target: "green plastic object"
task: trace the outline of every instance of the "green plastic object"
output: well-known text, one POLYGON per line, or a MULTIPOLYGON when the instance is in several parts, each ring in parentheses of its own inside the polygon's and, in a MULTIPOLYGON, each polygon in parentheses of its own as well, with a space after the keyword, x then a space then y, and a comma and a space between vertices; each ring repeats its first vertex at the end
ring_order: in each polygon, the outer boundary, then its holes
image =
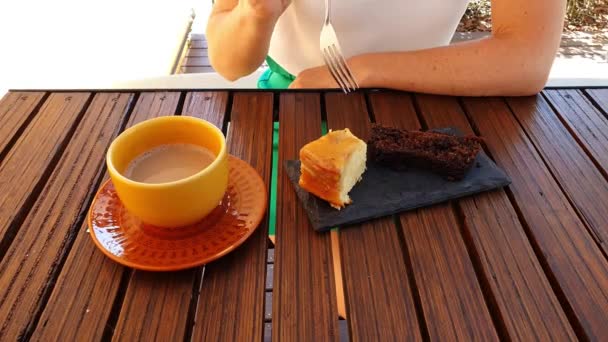
POLYGON ((265 59, 269 67, 260 77, 258 81, 257 85, 259 89, 287 89, 291 83, 295 80, 295 76, 291 74, 284 69, 278 64, 269 56, 265 59))

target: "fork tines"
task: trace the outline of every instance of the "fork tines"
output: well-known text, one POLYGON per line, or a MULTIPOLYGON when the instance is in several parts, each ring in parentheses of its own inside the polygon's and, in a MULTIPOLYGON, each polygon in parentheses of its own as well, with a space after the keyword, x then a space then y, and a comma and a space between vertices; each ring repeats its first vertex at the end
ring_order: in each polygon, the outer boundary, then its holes
POLYGON ((359 86, 339 49, 335 44, 332 44, 322 49, 322 54, 326 64, 328 67, 332 76, 336 81, 344 93, 349 93, 359 88, 359 86))

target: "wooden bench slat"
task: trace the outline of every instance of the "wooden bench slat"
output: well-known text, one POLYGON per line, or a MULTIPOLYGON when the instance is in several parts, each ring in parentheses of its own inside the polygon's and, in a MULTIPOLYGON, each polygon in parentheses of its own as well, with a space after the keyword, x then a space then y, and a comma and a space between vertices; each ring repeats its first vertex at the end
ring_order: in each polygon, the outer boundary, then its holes
POLYGON ((55 167, 52 162, 62 145, 69 140, 71 130, 82 111, 90 95, 89 93, 62 93, 51 95, 45 103, 39 113, 21 135, 0 164, 0 223, 0 253, 3 253, 9 239, 6 235, 12 222, 16 217, 24 205, 29 206, 28 199, 33 200, 40 192, 34 190, 46 181, 44 175, 55 167))
POLYGON ((207 73, 216 71, 211 67, 209 66, 202 67, 204 66, 182 66, 181 69, 181 73, 207 73))
POLYGON ((191 33, 190 36, 190 40, 193 41, 202 40, 206 40, 205 34, 203 33, 191 33))
MULTIPOLYGON (((348 321, 351 331, 353 340, 388 340, 398 336, 407 336, 413 340, 422 340, 420 330, 404 257, 397 231, 392 218, 385 218, 346 228, 338 231, 341 255, 348 321)), ((329 93, 325 95, 328 128, 337 130, 347 128, 364 141, 369 137, 370 123, 364 98, 361 93, 345 95, 338 93, 329 93)))
MULTIPOLYGON (((472 257, 478 265, 491 294, 499 323, 504 325, 507 334, 514 340, 574 340, 576 337, 538 261, 515 212, 504 190, 498 190, 457 201, 457 206, 461 212, 462 219, 465 224, 463 228, 464 237, 474 249, 472 257)), ((475 135, 456 99, 450 97, 426 95, 416 95, 416 100, 420 109, 422 117, 428 128, 455 127, 465 134, 475 135)))
MULTIPOLYGON (((83 222, 76 239, 40 319, 40 323, 34 332, 32 339, 37 340, 73 340, 73 336, 86 341, 102 339, 105 329, 109 329, 110 337, 114 327, 106 326, 116 297, 120 290, 119 285, 123 276, 130 273, 129 269, 125 268, 106 257, 93 243, 89 235, 87 223, 83 222), (74 319, 76 317, 84 319, 74 319)), ((180 94, 176 92, 151 92, 141 94, 127 124, 129 126, 154 117, 164 115, 171 115, 175 112, 180 94)), ((109 177, 104 173, 104 181, 109 177)), ((91 189, 93 194, 98 189, 91 189)))
POLYGON ((14 135, 19 131, 37 108, 44 96, 45 92, 8 92, 0 101, 0 163, 2 160, 2 156, 10 141, 14 139, 14 135))
POLYGON ((207 56, 188 56, 183 59, 182 66, 187 67, 196 67, 200 66, 205 67, 211 67, 211 65, 207 56))
MULTIPOLYGON (((236 250, 205 267, 204 276, 196 311, 192 337, 192 341, 259 341, 263 338, 266 254, 268 229, 266 216, 260 225, 244 244, 236 250)), ((227 138, 229 153, 249 163, 261 176, 266 184, 270 184, 273 125, 273 95, 269 93, 236 93, 233 97, 233 102, 230 120, 230 127, 227 138)))
POLYGON ((189 44, 189 47, 192 48, 208 48, 208 45, 206 39, 192 39, 189 44))
POLYGON ((608 324, 608 263, 597 246, 549 171, 531 142, 517 122, 502 99, 480 98, 463 99, 466 109, 485 141, 492 155, 500 166, 509 174, 513 182, 510 189, 521 213, 536 244, 545 264, 551 271, 551 277, 555 278, 558 286, 587 337, 591 339, 599 339, 605 335, 608 324))
POLYGON ((582 145, 603 170, 604 174, 608 174, 608 118, 592 104, 590 100, 584 96, 581 90, 567 89, 562 90, 545 90, 543 92, 565 123, 582 145))
POLYGON ((330 234, 317 234, 310 225, 304 209, 299 203, 292 185, 282 165, 287 160, 299 159, 300 148, 321 135, 321 123, 320 98, 318 94, 310 93, 281 93, 279 114, 280 130, 276 233, 272 325, 273 341, 317 341, 338 340, 338 318, 331 248, 330 234))
MULTIPOLYGON (((473 267, 460 232, 459 226, 451 206, 446 204, 418 210, 400 215, 400 221, 416 281, 426 322, 431 340, 453 339, 490 341, 498 339, 496 331, 473 267), (431 322, 451 321, 451 325, 439 325, 431 322)), ((410 96, 400 93, 375 93, 370 95, 371 106, 377 123, 389 126, 403 128, 410 130, 419 130, 421 126, 418 119, 410 96)))
POLYGON ((187 50, 186 57, 208 57, 208 49, 206 48, 191 48, 187 50))
POLYGON ((608 88, 603 88, 605 89, 586 89, 584 92, 588 94, 596 103, 602 110, 605 114, 608 114, 608 88))
POLYGON ((561 186, 572 201, 603 250, 608 256, 608 245, 604 242, 608 240, 608 183, 591 159, 563 125, 542 96, 534 97, 508 98, 507 102, 532 141, 542 154, 546 163, 561 186))
MULTIPOLYGON (((86 112, 84 119, 80 122, 70 142, 44 187, 40 192, 43 196, 39 197, 21 227, 18 234, 0 264, 0 286, 2 290, 0 312, 3 323, 0 329, 0 339, 12 340, 27 333, 28 327, 39 314, 40 305, 44 305, 44 296, 51 288, 49 283, 56 274, 68 247, 72 242, 83 214, 82 204, 91 193, 90 185, 100 176, 99 166, 103 163, 105 146, 115 134, 125 114, 132 94, 97 94, 86 112)), ((46 109, 41 115, 53 116, 57 115, 46 109)))

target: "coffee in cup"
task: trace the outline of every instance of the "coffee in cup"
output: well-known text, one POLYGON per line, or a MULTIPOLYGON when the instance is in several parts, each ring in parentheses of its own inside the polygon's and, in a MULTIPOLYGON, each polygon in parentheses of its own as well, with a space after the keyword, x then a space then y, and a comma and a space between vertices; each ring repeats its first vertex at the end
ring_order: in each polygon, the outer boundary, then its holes
POLYGON ((106 160, 109 173, 118 196, 126 209, 146 223, 161 227, 180 227, 198 222, 216 208, 226 192, 228 181, 228 160, 224 135, 216 126, 204 120, 187 116, 167 116, 144 121, 126 130, 113 141, 108 150, 106 160))

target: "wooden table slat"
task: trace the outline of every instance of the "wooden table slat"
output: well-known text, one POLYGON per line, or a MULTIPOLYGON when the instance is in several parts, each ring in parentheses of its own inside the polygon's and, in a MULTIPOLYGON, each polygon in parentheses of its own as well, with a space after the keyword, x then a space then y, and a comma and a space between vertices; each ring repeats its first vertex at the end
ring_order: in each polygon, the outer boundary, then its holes
POLYGON ((304 209, 299 203, 292 185, 282 165, 285 161, 299 158, 299 150, 305 144, 319 137, 321 133, 320 95, 312 93, 287 93, 280 96, 279 118, 280 126, 278 173, 277 208, 274 283, 273 295, 272 334, 274 341, 338 341, 338 318, 331 247, 330 234, 317 234, 311 227, 304 209))
MULTIPOLYGON (((389 217, 338 230, 339 237, 348 322, 353 340, 391 340, 398 336, 406 336, 412 340, 421 340, 422 338, 407 271, 399 236, 392 218, 389 217)), ((369 138, 370 123, 364 97, 361 93, 346 95, 338 93, 327 93, 325 97, 328 129, 339 129, 348 128, 357 136, 365 141, 369 138)))
MULTIPOLYGON (((120 92, 10 92, 0 100, 0 299, 0 340, 271 340, 377 340, 409 339, 414 340, 601 340, 608 335, 608 118, 608 89, 547 89, 540 96, 509 98, 458 98, 380 90, 353 93, 265 92, 186 91, 120 92), (178 272, 142 272, 123 267, 104 256, 91 241, 84 216, 101 180, 106 180, 104 153, 130 114, 127 126, 161 115, 173 115, 179 109, 182 115, 201 117, 227 130, 229 151, 251 164, 270 185, 274 115, 279 111, 280 129, 275 259, 267 255, 267 221, 238 249, 210 265, 178 272), (285 160, 296 159, 302 145, 320 136, 324 102, 329 129, 349 128, 362 139, 368 139, 371 121, 411 129, 453 126, 468 134, 480 133, 490 154, 514 181, 507 189, 488 192, 326 233, 315 233, 282 166, 285 160), (344 285, 348 321, 339 321, 337 286, 344 285)), ((207 59, 204 40, 194 39, 189 62, 207 59)), ((184 65, 182 70, 204 73, 212 68, 184 65)))
MULTIPOLYGON (((456 201, 463 224, 464 239, 470 244, 473 251, 472 257, 482 275, 484 285, 490 293, 490 299, 500 329, 514 340, 575 340, 576 337, 536 257, 518 217, 503 189, 456 201)), ((465 134, 475 135, 456 99, 444 96, 416 95, 415 99, 421 112, 422 117, 428 128, 455 127, 465 134)))
MULTIPOLYGON (((80 339, 88 341, 101 339, 107 329, 110 337, 114 329, 114 322, 108 322, 113 306, 118 294, 126 289, 119 287, 124 276, 129 276, 130 270, 121 266, 103 255, 92 242, 89 235, 87 223, 83 222, 76 239, 40 319, 40 323, 34 332, 32 339, 44 341, 51 340, 72 340, 71 336, 76 336, 80 339), (84 318, 77 320, 73 317, 84 318)), ((173 114, 177 105, 180 93, 176 92, 152 92, 141 94, 126 126, 131 126, 147 119, 157 116, 173 114)), ((133 315, 133 327, 137 327, 136 322, 137 316, 133 315)), ((103 181, 109 176, 104 172, 103 181)), ((120 296, 117 304, 122 304, 120 296)))
MULTIPOLYGON (((173 272, 166 275, 135 270, 131 276, 113 336, 113 341, 127 341, 142 340, 146 341, 155 339, 162 340, 179 340, 183 339, 187 329, 190 302, 197 273, 197 269, 191 269, 179 272, 173 272)), ((180 96, 180 92, 174 92, 158 97, 152 98, 152 103, 158 104, 158 110, 153 110, 154 116, 171 115, 175 114, 180 96)), ((137 107, 135 113, 139 114, 143 111, 137 107)), ((190 108, 190 112, 196 112, 195 108, 190 108)), ((145 100, 142 105, 146 104, 145 100)))
POLYGON ((27 209, 40 191, 36 191, 46 181, 45 177, 54 167, 53 160, 61 150, 62 145, 68 140, 75 122, 81 114, 90 95, 89 93, 63 93, 51 95, 45 103, 39 113, 21 135, 0 165, 0 228, 0 255, 2 255, 10 239, 6 234, 10 231, 12 221, 18 216, 21 209, 27 209))
MULTIPOLYGON (((459 225, 450 204, 444 204, 426 209, 422 209, 400 215, 400 220, 415 279, 418 287, 423 312, 431 340, 455 339, 489 341, 498 339, 496 331, 473 267, 460 232, 459 225), (451 324, 439 325, 431 322, 451 321, 451 324)), ((417 130, 421 128, 411 97, 398 93, 370 94, 370 102, 377 124, 403 128, 410 130, 417 130)))
POLYGON ((8 92, 0 101, 0 163, 2 160, 2 156, 6 153, 5 149, 9 147, 11 140, 16 139, 15 135, 21 130, 23 126, 36 112, 45 94, 44 92, 8 92))
MULTIPOLYGON (((249 239, 235 251, 206 266, 195 316, 192 341, 259 341, 263 338, 265 288, 264 290, 268 228, 266 216, 260 225, 249 239)), ((273 124, 273 97, 272 93, 242 94, 236 93, 233 98, 230 122, 230 129, 227 137, 229 153, 249 163, 261 176, 266 184, 270 184, 273 124)))
POLYGON ((0 340, 13 340, 18 336, 25 334, 28 327, 39 314, 39 306, 43 305, 45 295, 50 289, 50 283, 61 265, 63 257, 74 239, 76 230, 84 215, 82 206, 91 192, 90 186, 99 176, 105 148, 117 131, 132 98, 131 94, 104 93, 96 95, 77 128, 72 139, 41 192, 44 196, 39 197, 20 229, 17 236, 0 264, 0 286, 4 291, 0 307, 0 316, 3 323, 0 332, 0 340))
POLYGON ((554 106, 556 111, 567 126, 603 171, 604 175, 608 175, 608 118, 579 90, 566 89, 562 90, 547 90, 543 91, 550 103, 554 106))
POLYGON ((131 277, 112 340, 117 341, 183 341, 188 322, 188 315, 195 279, 197 273, 195 268, 183 271, 160 274, 152 272, 134 271, 131 277))
POLYGON ((551 171, 578 211, 602 249, 608 255, 608 206, 608 183, 591 159, 563 125, 542 96, 531 97, 509 98, 507 102, 528 136, 542 154, 551 171))
POLYGON ((192 116, 201 118, 212 123, 218 128, 223 129, 228 102, 228 92, 188 92, 185 99, 184 106, 182 110, 182 115, 192 116))
POLYGON ((587 337, 595 340, 605 335, 608 328, 605 319, 608 315, 608 263, 598 247, 546 166, 538 153, 502 99, 482 98, 464 99, 465 108, 484 139, 492 155, 500 166, 508 173, 513 182, 509 187, 529 230, 534 244, 538 246, 538 251, 546 264, 568 304, 587 337))

